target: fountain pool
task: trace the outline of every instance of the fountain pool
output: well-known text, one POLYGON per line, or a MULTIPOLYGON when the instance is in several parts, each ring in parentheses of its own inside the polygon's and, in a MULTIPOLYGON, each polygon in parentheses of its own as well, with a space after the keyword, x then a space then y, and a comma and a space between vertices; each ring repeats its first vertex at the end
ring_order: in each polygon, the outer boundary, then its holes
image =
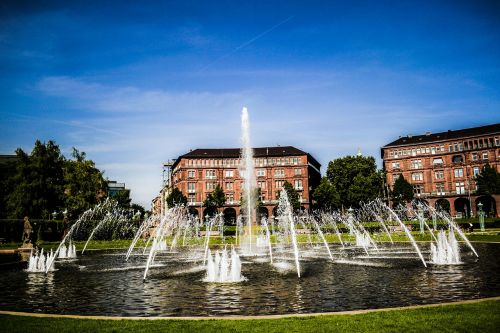
MULTIPOLYGON (((475 244, 481 260, 469 252, 462 253, 460 265, 431 265, 424 267, 409 244, 379 245, 378 253, 369 248, 369 258, 363 248, 346 246, 346 251, 340 245, 329 245, 335 261, 330 260, 323 247, 301 251, 301 278, 297 277, 294 260, 281 261, 287 265, 272 265, 259 256, 241 257, 243 281, 236 283, 206 283, 206 268, 192 256, 203 256, 203 249, 181 248, 175 252, 167 251, 159 252, 146 280, 142 280, 146 256, 135 252, 128 261, 124 261, 124 251, 92 251, 71 261, 58 261, 55 270, 47 273, 30 273, 25 270, 26 264, 0 266, 0 285, 9 287, 0 288, 1 310, 8 310, 66 314, 125 316, 178 316, 255 315, 323 312, 423 304, 500 295, 499 255, 500 251, 498 244, 475 244), (339 256, 343 252, 348 255, 339 256)), ((426 257, 430 257, 430 245, 426 245, 421 248, 426 257)), ((274 262, 280 262, 280 253, 275 253, 274 262)))

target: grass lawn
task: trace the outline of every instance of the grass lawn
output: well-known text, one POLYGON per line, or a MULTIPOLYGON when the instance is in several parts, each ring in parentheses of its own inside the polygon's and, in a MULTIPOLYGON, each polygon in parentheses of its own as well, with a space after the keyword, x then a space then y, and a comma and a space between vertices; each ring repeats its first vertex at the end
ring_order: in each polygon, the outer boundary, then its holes
MULTIPOLYGON (((127 248, 131 245, 131 240, 91 240, 86 248, 89 250, 96 249, 127 248)), ((472 233, 466 233, 467 238, 471 241, 486 242, 500 242, 500 229, 488 229, 484 232, 476 231, 472 233)), ((210 245, 231 244, 235 244, 236 240, 234 236, 226 236, 224 240, 217 236, 210 236, 210 245)), ((317 234, 306 235, 301 234, 297 236, 299 243, 309 243, 309 236, 313 242, 318 243, 323 242, 317 234)), ((428 231, 423 235, 416 231, 411 232, 416 241, 431 241, 432 238, 428 231)), ((409 238, 402 232, 391 233, 392 240, 398 242, 407 242, 409 238)), ((60 242, 47 242, 43 241, 36 244, 40 247, 44 248, 45 250, 56 249, 60 242)), ((389 238, 386 233, 379 232, 372 234, 373 239, 378 242, 388 242, 389 238)), ((21 246, 21 243, 4 243, 0 245, 0 249, 16 249, 21 246)), ((340 243, 336 234, 324 234, 328 243, 340 243)), ((200 239, 188 241, 188 245, 203 245, 206 239, 202 236, 200 239)), ((341 235, 343 242, 355 242, 355 237, 345 233, 341 235)), ((74 241, 77 250, 82 250, 86 241, 74 241)), ((137 242, 136 247, 143 247, 146 242, 142 239, 137 242)), ((177 245, 182 245, 182 241, 177 240, 177 245)), ((456 239, 461 240, 458 235, 456 239)))
POLYGON ((487 300, 475 303, 439 306, 355 314, 330 315, 273 319, 260 319, 238 320, 225 319, 195 320, 103 320, 56 318, 46 318, 0 315, 0 326, 4 332, 146 332, 297 332, 303 333, 308 332, 497 332, 500 325, 500 300, 487 300))

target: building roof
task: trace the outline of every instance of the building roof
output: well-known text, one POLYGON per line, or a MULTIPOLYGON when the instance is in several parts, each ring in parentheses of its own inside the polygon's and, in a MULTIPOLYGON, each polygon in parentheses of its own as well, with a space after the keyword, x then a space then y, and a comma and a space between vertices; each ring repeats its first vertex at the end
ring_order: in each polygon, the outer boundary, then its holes
POLYGON ((495 124, 471 128, 456 130, 448 130, 447 132, 433 133, 427 133, 423 135, 411 136, 403 136, 396 140, 382 147, 385 148, 410 145, 452 140, 460 139, 462 138, 500 133, 500 123, 495 124))
MULTIPOLYGON (((200 148, 191 151, 183 155, 179 156, 172 166, 173 169, 179 163, 182 158, 241 158, 241 148, 214 148, 210 149, 200 148)), ((318 168, 321 166, 317 160, 309 154, 292 146, 279 146, 275 147, 263 147, 253 148, 253 154, 255 158, 264 157, 298 156, 307 155, 310 162, 318 168)))

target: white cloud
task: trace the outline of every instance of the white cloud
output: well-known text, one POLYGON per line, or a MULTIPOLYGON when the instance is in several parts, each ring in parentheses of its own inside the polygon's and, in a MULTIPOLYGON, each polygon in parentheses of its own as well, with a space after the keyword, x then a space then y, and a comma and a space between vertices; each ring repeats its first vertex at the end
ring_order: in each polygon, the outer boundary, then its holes
MULTIPOLYGON (((419 99, 419 93, 406 94, 404 89, 400 92, 391 90, 398 84, 392 83, 385 87, 376 87, 377 80, 363 81, 363 94, 353 89, 363 77, 358 73, 353 81, 347 81, 346 73, 322 74, 317 76, 312 71, 305 81, 303 72, 284 74, 278 85, 264 85, 265 74, 247 90, 234 88, 232 93, 204 91, 178 91, 162 89, 149 89, 138 86, 113 86, 82 79, 61 76, 44 78, 37 86, 43 94, 61 99, 72 111, 61 124, 65 127, 67 138, 66 146, 74 146, 85 152, 110 179, 125 182, 132 191, 133 200, 149 207, 150 202, 160 189, 162 166, 166 160, 175 158, 193 148, 208 147, 238 147, 240 143, 240 111, 243 106, 249 106, 251 129, 251 141, 254 146, 293 145, 311 153, 322 163, 324 172, 330 160, 348 154, 355 154, 360 147, 364 155, 372 155, 379 159, 381 146, 408 132, 416 134, 435 129, 436 124, 445 124, 450 117, 458 114, 455 106, 448 106, 444 101, 419 99), (365 88, 374 84, 373 91, 365 88)), ((433 79, 419 81, 429 85, 433 79)), ((471 118, 472 114, 464 117, 464 121, 471 118)), ((377 73, 387 78, 392 75, 377 73)))

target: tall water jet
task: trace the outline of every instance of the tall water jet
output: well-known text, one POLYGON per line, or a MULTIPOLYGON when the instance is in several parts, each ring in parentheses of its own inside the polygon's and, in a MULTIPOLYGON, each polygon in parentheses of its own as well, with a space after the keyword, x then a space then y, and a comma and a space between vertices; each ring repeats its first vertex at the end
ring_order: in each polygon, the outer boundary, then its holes
POLYGON ((252 224, 254 223, 255 217, 254 211, 255 209, 255 200, 253 197, 256 186, 256 182, 254 170, 253 152, 251 146, 249 128, 249 119, 247 107, 243 107, 241 115, 242 147, 241 155, 242 159, 242 163, 240 165, 240 173, 242 174, 244 181, 244 197, 245 205, 244 209, 247 221, 247 239, 249 248, 248 249, 251 254, 252 251, 252 224))
POLYGON ((447 238, 444 230, 441 230, 438 235, 436 245, 433 243, 431 243, 431 259, 432 263, 440 265, 451 264, 457 264, 461 263, 460 258, 459 246, 457 241, 455 237, 454 230, 450 229, 448 236, 447 238))
POLYGON ((206 282, 229 283, 242 281, 244 279, 241 275, 241 262, 239 257, 233 247, 231 252, 231 256, 229 257, 227 249, 223 249, 221 253, 216 252, 213 258, 209 249, 208 251, 206 269, 206 276, 204 280, 206 282))

